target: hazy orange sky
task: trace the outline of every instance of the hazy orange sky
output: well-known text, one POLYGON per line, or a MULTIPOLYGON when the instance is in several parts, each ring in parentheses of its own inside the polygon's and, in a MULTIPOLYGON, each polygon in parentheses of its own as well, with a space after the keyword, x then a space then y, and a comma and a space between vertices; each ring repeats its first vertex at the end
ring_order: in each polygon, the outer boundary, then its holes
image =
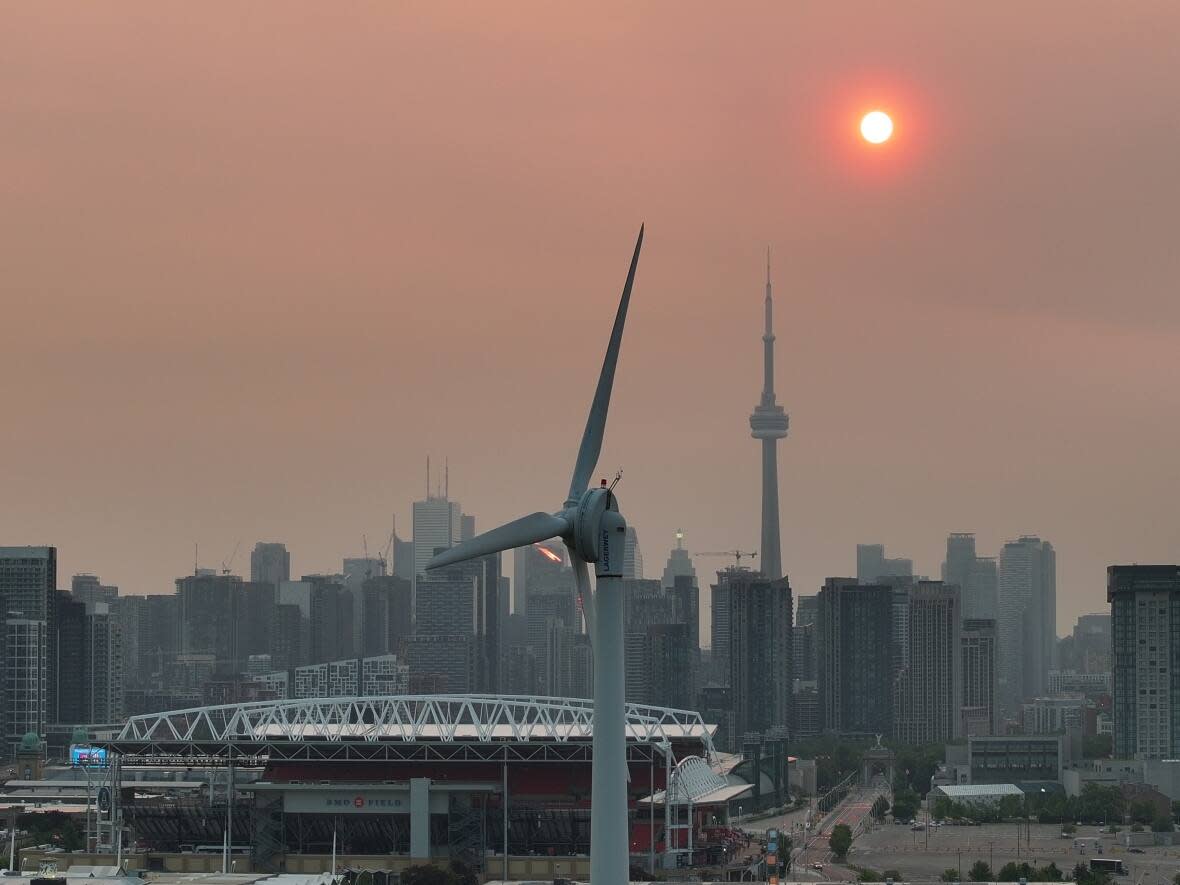
POLYGON ((1180 188, 1180 8, 1175 3, 605 4, 158 4, 9 4, 0 27, 0 402, 0 543, 58 545, 62 587, 74 571, 91 570, 129 592, 170 592, 200 542, 202 566, 216 566, 241 538, 240 571, 256 539, 286 541, 297 574, 338 569, 341 557, 382 546, 393 513, 408 534, 410 501, 422 494, 425 455, 451 459, 451 491, 485 528, 526 511, 560 506, 637 226, 648 227, 600 473, 624 467, 620 501, 640 535, 650 576, 658 575, 677 526, 696 550, 757 545, 759 455, 746 423, 759 391, 763 252, 772 246, 777 302, 779 396, 791 415, 791 437, 781 445, 783 560, 797 593, 814 593, 824 576, 854 573, 854 544, 876 540, 936 578, 947 531, 976 531, 981 554, 1022 533, 1038 533, 1058 547, 1060 630, 1083 611, 1102 610, 1109 562, 1176 562, 1180 549, 1174 508, 1180 428, 1180 251, 1175 244, 1180 188), (857 144, 856 119, 874 106, 892 111, 898 135, 883 151, 857 144))

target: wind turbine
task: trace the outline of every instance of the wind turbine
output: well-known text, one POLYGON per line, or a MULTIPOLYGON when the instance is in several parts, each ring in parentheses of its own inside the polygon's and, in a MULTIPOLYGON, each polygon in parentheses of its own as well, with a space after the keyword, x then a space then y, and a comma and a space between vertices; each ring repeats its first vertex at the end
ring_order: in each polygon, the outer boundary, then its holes
POLYGON ((573 472, 568 494, 562 508, 556 513, 535 512, 470 539, 435 555, 427 566, 427 570, 560 537, 569 551, 577 590, 585 612, 594 612, 587 620, 593 648, 594 687, 591 834, 591 880, 594 885, 623 885, 628 881, 629 867, 624 682, 624 630, 622 584, 626 524, 611 487, 603 479, 600 486, 587 488, 600 455, 622 335, 644 233, 641 225, 573 472), (596 587, 590 606, 588 563, 595 563, 596 587))

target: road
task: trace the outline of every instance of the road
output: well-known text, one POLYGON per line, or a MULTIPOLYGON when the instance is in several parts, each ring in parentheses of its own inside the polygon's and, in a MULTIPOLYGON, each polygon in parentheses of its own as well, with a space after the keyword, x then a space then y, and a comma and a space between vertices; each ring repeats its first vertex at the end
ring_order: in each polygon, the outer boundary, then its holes
POLYGON ((845 866, 832 863, 834 857, 828 846, 829 839, 832 829, 839 824, 850 826, 855 840, 870 823, 870 811, 877 798, 887 793, 883 783, 866 788, 856 788, 815 827, 809 832, 805 841, 794 854, 793 877, 797 879, 810 878, 828 881, 850 881, 856 879, 856 873, 845 866), (811 869, 816 863, 824 865, 822 872, 811 869))

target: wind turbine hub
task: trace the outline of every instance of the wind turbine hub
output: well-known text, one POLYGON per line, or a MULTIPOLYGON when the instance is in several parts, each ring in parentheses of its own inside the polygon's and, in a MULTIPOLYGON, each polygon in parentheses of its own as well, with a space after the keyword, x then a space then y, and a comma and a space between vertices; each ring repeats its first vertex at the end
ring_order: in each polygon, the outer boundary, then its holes
MULTIPOLYGON (((573 546, 580 557, 589 563, 598 563, 602 557, 607 540, 604 536, 603 529, 608 527, 604 525, 604 516, 609 512, 618 513, 617 499, 608 488, 590 488, 582 494, 574 510, 572 521, 573 530, 572 535, 573 546)), ((621 559, 618 565, 621 570, 621 559)))

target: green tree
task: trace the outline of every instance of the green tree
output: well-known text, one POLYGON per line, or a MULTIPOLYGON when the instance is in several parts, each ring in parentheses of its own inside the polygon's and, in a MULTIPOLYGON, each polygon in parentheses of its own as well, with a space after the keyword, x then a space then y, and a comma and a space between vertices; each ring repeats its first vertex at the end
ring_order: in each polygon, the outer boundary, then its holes
POLYGON ((838 859, 843 860, 846 856, 852 844, 852 833, 850 827, 845 824, 837 824, 833 829, 829 838, 829 848, 838 859))
POLYGON ((936 797, 931 805, 931 814, 935 819, 942 820, 952 817, 952 813, 954 804, 948 797, 942 796, 936 797))
POLYGON ((859 869, 858 876, 858 881, 863 882, 868 882, 873 883, 882 881, 882 876, 874 870, 867 868, 859 869))
POLYGON ((997 875, 997 881, 1004 882, 1017 882, 1021 877, 1021 866, 1014 862, 1007 862, 1000 870, 997 875))
POLYGON ((1072 822, 1066 821, 1062 826, 1062 832, 1073 835, 1077 830, 1076 825, 1072 822))
POLYGON ((911 790, 905 789, 899 792, 895 793, 893 807, 894 818, 903 821, 912 820, 920 805, 920 797, 911 790))
POLYGON ((981 860, 976 860, 968 872, 968 880, 975 882, 988 882, 992 881, 992 870, 988 863, 981 860))
POLYGON ((1121 819, 1125 808, 1125 801, 1118 788, 1105 786, 1091 782, 1084 785, 1077 803, 1077 818, 1092 823, 1108 822, 1112 823, 1121 819))
POLYGON ((947 867, 940 875, 940 881, 945 882, 954 882, 959 881, 959 877, 957 869, 947 867))
POLYGON ((1057 867, 1055 863, 1051 862, 1046 866, 1034 870, 1034 875, 1035 881, 1046 882, 1059 882, 1063 878, 1061 870, 1057 867))
POLYGON ((1180 885, 1180 873, 1178 873, 1172 878, 1173 885, 1180 885))
POLYGON ((1159 814, 1152 820, 1151 827, 1152 831, 1158 833, 1173 832, 1174 828, 1172 818, 1166 814, 1159 814))
POLYGON ((1146 824, 1151 822, 1157 814, 1153 803, 1146 799, 1139 799, 1131 802, 1129 810, 1131 818, 1134 823, 1146 824))
POLYGON ((1005 820, 1022 817, 1024 816, 1025 805, 1022 797, 1011 795, 1006 795, 1001 797, 998 806, 1000 817, 1005 820))

